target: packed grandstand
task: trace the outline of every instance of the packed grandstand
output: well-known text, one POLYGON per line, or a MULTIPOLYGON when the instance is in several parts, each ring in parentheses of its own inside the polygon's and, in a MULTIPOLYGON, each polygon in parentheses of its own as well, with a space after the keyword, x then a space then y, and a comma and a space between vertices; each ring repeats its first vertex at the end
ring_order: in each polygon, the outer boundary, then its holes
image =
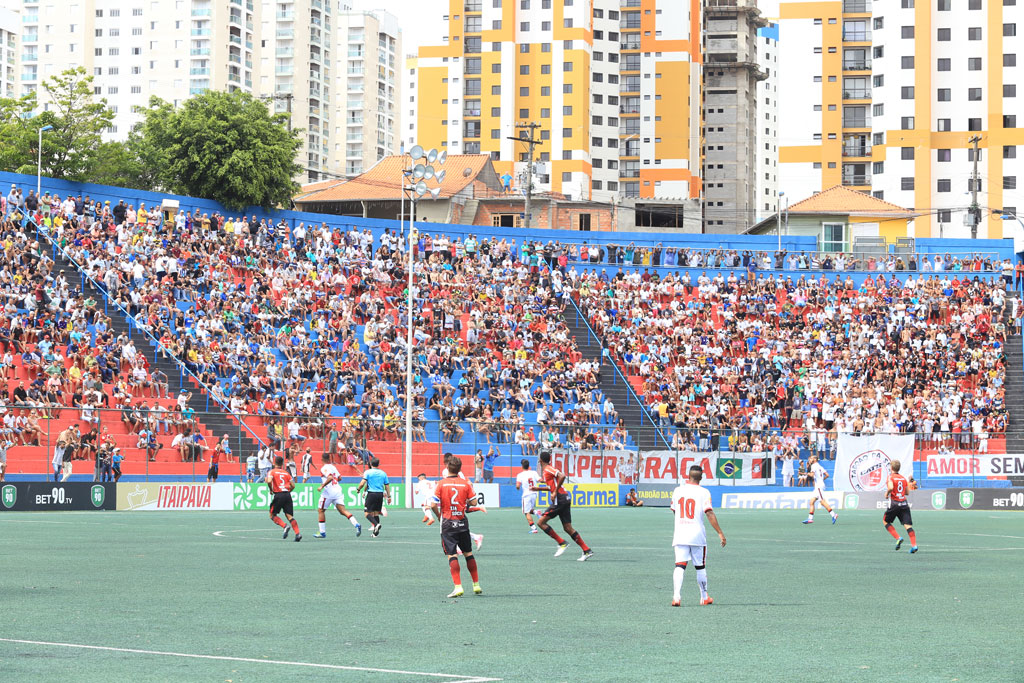
POLYGON ((398 223, 289 213, 235 215, 188 207, 170 214, 109 189, 96 199, 15 188, 3 199, 0 342, 6 396, 0 398, 9 475, 47 473, 54 444, 76 424, 81 435, 76 456, 91 463, 118 451, 126 474, 186 474, 212 449, 235 459, 255 449, 325 453, 357 475, 365 453, 399 454, 407 405, 413 405, 416 470, 438 475, 442 453, 499 453, 499 475, 540 448, 637 452, 645 433, 659 449, 768 453, 772 460, 818 453, 832 458, 839 433, 915 433, 920 453, 946 449, 1005 452, 1007 342, 1020 344, 1021 315, 1010 249, 978 255, 947 239, 930 250, 904 254, 818 253, 812 249, 776 250, 774 238, 753 238, 724 247, 702 236, 619 234, 554 239, 544 231, 503 234, 460 226, 426 225, 413 245, 414 357, 412 397, 405 395, 407 247, 398 223), (236 428, 231 434, 213 428, 206 411, 228 413, 236 428), (633 413, 608 389, 617 382, 627 385, 633 413), (600 341, 600 355, 584 354, 581 330, 600 341))

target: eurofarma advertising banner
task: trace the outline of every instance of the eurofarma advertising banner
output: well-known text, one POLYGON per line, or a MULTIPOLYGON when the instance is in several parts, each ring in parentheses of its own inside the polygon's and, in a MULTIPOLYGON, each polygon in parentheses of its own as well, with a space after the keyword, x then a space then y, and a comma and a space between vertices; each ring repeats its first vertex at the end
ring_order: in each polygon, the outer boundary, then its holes
POLYGON ((905 472, 910 472, 913 460, 914 434, 878 434, 859 436, 840 434, 838 442, 837 454, 832 484, 835 490, 852 492, 884 490, 889 475, 891 471, 890 464, 892 460, 898 460, 906 466, 905 472))

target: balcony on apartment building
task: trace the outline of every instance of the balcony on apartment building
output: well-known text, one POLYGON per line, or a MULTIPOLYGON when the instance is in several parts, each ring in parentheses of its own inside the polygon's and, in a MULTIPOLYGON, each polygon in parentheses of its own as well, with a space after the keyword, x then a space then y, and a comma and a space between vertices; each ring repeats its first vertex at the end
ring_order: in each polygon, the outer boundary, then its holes
POLYGON ((843 14, 852 14, 871 13, 871 0, 844 0, 843 5, 843 14))

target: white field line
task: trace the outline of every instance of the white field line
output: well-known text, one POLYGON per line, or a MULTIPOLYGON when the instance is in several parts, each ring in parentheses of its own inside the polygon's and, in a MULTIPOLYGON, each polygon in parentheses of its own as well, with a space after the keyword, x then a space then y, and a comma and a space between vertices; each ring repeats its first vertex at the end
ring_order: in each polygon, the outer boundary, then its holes
POLYGON ((451 683, 484 683, 500 681, 501 679, 450 674, 340 665, 240 657, 195 654, 80 644, 5 638, 0 638, 0 642, 102 651, 118 652, 147 655, 236 662, 240 662, 335 670, 427 677, 445 679, 451 683))

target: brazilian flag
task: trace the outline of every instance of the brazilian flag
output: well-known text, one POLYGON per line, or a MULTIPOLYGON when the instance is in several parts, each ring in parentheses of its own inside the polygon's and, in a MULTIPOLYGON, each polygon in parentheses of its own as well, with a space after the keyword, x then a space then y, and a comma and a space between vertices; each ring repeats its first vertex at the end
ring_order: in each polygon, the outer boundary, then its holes
POLYGON ((738 458, 719 458, 717 461, 717 478, 722 479, 736 479, 741 478, 742 468, 742 459, 738 458))

